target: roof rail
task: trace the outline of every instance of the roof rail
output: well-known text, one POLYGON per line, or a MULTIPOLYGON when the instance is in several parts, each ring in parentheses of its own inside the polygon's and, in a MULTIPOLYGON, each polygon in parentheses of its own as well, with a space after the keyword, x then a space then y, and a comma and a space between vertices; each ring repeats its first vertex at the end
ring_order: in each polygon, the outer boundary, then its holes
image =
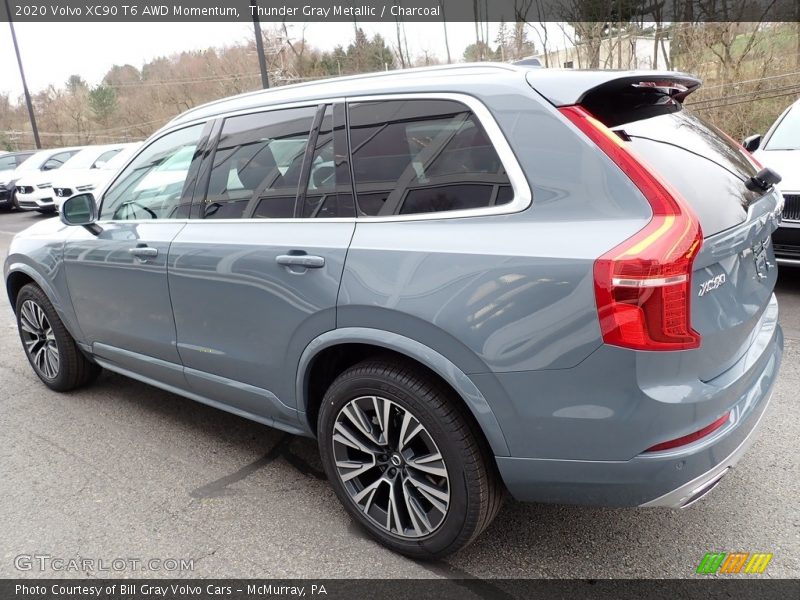
POLYGON ((457 70, 494 69, 513 72, 523 70, 519 67, 508 63, 486 62, 474 62, 411 68, 407 69, 400 69, 326 78, 270 88, 265 90, 256 90, 216 100, 196 106, 170 120, 170 123, 179 118, 185 118, 193 113, 234 99, 246 98, 261 95, 268 95, 275 92, 290 89, 299 89, 332 83, 370 79, 378 79, 386 77, 396 77, 423 73, 423 74, 457 70))

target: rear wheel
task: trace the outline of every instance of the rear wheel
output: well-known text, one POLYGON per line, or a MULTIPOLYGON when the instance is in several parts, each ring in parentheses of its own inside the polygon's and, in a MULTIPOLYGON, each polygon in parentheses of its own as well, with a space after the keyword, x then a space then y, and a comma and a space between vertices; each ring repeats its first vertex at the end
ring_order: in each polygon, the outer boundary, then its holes
POLYGON ((318 420, 319 447, 327 476, 348 512, 376 539, 393 550, 412 557, 432 559, 447 555, 470 543, 491 523, 499 508, 503 493, 489 450, 473 421, 451 391, 435 378, 410 364, 388 358, 368 360, 348 369, 335 380, 324 397, 318 420))
POLYGON ((86 358, 64 326, 48 298, 36 284, 26 284, 19 292, 16 303, 16 315, 19 334, 28 360, 36 373, 45 385, 56 391, 65 392, 89 383, 95 379, 100 372, 100 368, 86 358))

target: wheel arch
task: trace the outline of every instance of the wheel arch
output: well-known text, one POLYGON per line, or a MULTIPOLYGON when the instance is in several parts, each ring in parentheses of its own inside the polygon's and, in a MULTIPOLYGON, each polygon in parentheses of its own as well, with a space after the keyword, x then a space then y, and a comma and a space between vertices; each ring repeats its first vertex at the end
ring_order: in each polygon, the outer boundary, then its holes
POLYGON ((16 313, 16 303, 19 292, 24 286, 30 283, 33 283, 42 287, 40 283, 29 274, 21 270, 10 271, 6 278, 6 290, 12 310, 16 313))
POLYGON ((79 346, 87 350, 80 342, 83 338, 72 309, 71 299, 62 297, 43 275, 33 267, 23 262, 16 262, 8 265, 5 279, 6 289, 12 309, 16 314, 16 302, 19 292, 25 285, 32 283, 40 287, 50 301, 67 330, 79 346))
POLYGON ((309 344, 300 357, 295 382, 295 391, 300 420, 315 434, 317 414, 326 385, 319 384, 329 382, 345 369, 366 357, 382 352, 393 353, 415 362, 435 375, 454 391, 471 413, 495 456, 508 456, 510 452, 499 423, 485 397, 469 377, 446 357, 417 341, 398 334, 369 328, 341 328, 324 333, 309 344), (332 372, 324 373, 325 367, 329 362, 321 359, 329 358, 338 352, 340 358, 332 372))

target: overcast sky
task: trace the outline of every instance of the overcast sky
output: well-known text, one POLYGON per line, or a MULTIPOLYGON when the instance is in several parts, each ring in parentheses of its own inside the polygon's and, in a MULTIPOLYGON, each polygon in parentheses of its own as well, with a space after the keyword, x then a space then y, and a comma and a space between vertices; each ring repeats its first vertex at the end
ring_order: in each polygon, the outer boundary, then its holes
MULTIPOLYGON (((138 68, 151 59, 186 50, 193 50, 231 45, 253 38, 252 25, 237 23, 15 23, 16 30, 29 88, 33 94, 51 85, 62 86, 70 75, 79 74, 92 85, 97 84, 112 65, 130 64, 138 68)), ((441 23, 406 23, 409 50, 413 57, 427 52, 445 59, 446 53, 441 23)), ((14 100, 23 93, 8 25, 0 22, 0 92, 9 92, 14 100)), ((352 39, 353 23, 311 23, 306 25, 306 39, 314 46, 327 50, 352 39)), ((448 23, 447 28, 452 60, 460 60, 464 50, 475 38, 474 25, 470 23, 448 23)), ((396 38, 394 23, 362 23, 367 34, 380 33, 390 42, 396 38)), ((299 37, 303 24, 293 24, 289 34, 299 37)), ((497 24, 490 26, 490 40, 496 38, 497 24)), ((530 32, 529 39, 539 45, 535 32, 530 32)), ((253 72, 258 73, 257 58, 253 57, 253 72)))

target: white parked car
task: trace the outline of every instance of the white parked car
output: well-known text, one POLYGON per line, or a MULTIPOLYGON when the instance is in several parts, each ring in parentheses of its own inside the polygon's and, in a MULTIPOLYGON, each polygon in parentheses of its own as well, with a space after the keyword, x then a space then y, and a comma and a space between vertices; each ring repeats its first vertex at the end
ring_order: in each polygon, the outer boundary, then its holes
POLYGON ((85 147, 73 147, 45 150, 37 152, 20 165, 15 171, 16 183, 16 203, 18 208, 25 210, 37 210, 41 212, 48 212, 53 210, 52 192, 51 185, 52 171, 58 170, 85 147))
POLYGON ((0 209, 4 209, 11 210, 14 206, 14 198, 15 186, 17 177, 16 172, 19 166, 23 163, 35 153, 35 151, 21 151, 23 152, 6 153, 0 156, 0 209))
POLYGON ((784 111, 764 136, 756 135, 747 138, 744 142, 744 146, 753 153, 755 157, 761 164, 774 170, 783 178, 778 186, 784 196, 784 205, 781 225, 772 237, 776 259, 780 265, 800 266, 800 99, 784 111))
POLYGON ((88 148, 77 155, 53 176, 52 182, 54 209, 58 211, 65 200, 75 194, 89 192, 95 193, 109 182, 120 168, 126 164, 140 146, 141 142, 111 145, 97 148, 106 148, 102 150, 93 162, 89 162, 91 154, 96 156, 97 152, 90 153, 88 148))

